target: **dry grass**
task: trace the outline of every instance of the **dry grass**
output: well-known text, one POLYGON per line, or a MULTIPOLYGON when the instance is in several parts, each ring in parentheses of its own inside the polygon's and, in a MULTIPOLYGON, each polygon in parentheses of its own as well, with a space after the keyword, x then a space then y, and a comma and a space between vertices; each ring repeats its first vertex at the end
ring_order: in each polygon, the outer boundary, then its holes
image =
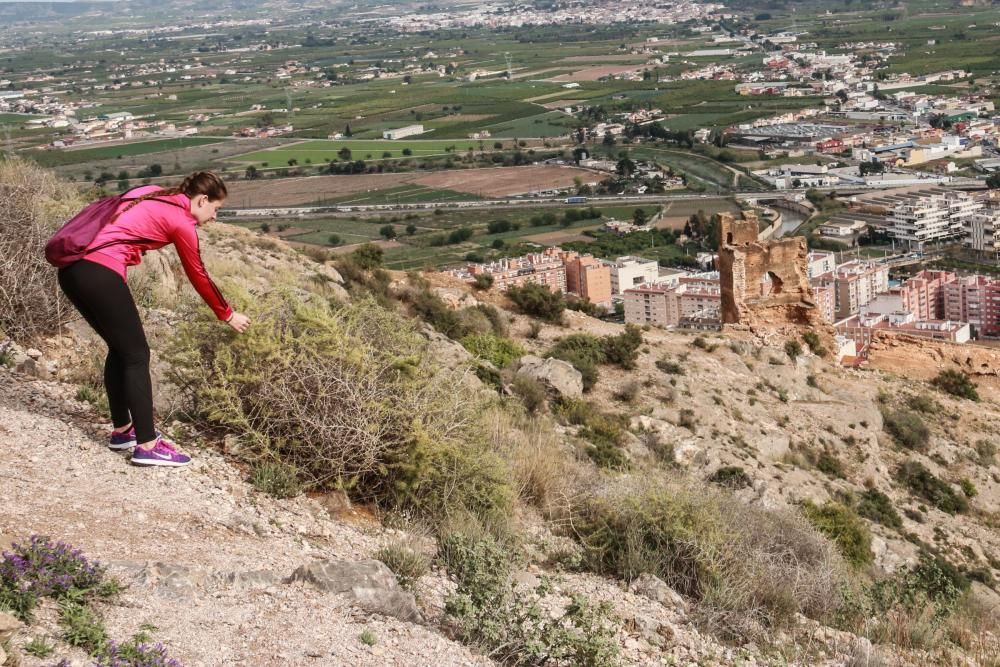
POLYGON ((20 159, 0 161, 0 334, 24 343, 55 332, 65 323, 77 315, 62 294, 56 280, 56 270, 44 260, 44 246, 53 233, 68 219, 84 206, 85 202, 75 190, 55 177, 52 173, 20 159))

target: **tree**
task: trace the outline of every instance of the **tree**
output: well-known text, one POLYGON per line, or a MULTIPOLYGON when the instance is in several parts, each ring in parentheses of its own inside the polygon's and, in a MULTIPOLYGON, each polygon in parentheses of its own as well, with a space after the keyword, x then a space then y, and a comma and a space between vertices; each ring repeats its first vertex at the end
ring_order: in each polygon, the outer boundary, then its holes
POLYGON ((401 152, 403 156, 411 156, 413 151, 409 148, 403 148, 401 152))
POLYGON ((338 152, 338 156, 341 160, 346 161, 350 161, 352 157, 352 152, 348 147, 344 146, 338 152))
POLYGON ((406 226, 405 230, 407 234, 407 235, 412 236, 416 233, 417 229, 416 224, 415 226, 412 222, 406 226))
POLYGON ((388 224, 383 226, 379 229, 379 233, 388 240, 395 239, 397 235, 394 225, 388 224))
POLYGON ((348 123, 345 127, 344 133, 343 133, 345 137, 349 137, 348 138, 352 136, 351 126, 348 123))
POLYGON ((155 163, 150 165, 147 169, 150 176, 154 177, 158 177, 162 174, 163 170, 160 164, 155 163))
POLYGON ((633 213, 632 220, 634 225, 640 226, 644 226, 648 220, 648 216, 642 208, 636 208, 633 213))
POLYGON ((328 244, 332 246, 337 246, 342 244, 342 238, 337 234, 330 234, 328 237, 328 244))
POLYGON ((602 143, 606 146, 614 146, 616 142, 614 137, 610 131, 605 133, 602 143))
POLYGON ((565 309, 565 301, 560 293, 554 292, 544 285, 530 283, 523 286, 515 286, 508 288, 506 294, 524 314, 555 323, 561 322, 563 310, 565 309))
POLYGON ((626 179, 630 178, 637 168, 635 164, 627 155, 619 160, 616 166, 616 170, 619 175, 626 179))
POLYGON ((259 173, 256 167, 251 165, 246 168, 245 172, 245 176, 247 180, 253 180, 259 178, 259 173))

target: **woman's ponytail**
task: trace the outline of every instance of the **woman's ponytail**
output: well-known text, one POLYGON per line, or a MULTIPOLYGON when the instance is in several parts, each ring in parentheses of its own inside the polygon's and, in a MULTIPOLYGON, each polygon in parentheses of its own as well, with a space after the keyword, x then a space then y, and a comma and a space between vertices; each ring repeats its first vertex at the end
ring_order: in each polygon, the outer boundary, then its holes
POLYGON ((198 171, 189 175, 177 186, 159 190, 146 194, 129 201, 128 206, 115 216, 116 218, 141 202, 152 198, 184 194, 192 199, 199 195, 206 195, 212 201, 222 201, 229 195, 224 182, 218 175, 209 171, 198 171))

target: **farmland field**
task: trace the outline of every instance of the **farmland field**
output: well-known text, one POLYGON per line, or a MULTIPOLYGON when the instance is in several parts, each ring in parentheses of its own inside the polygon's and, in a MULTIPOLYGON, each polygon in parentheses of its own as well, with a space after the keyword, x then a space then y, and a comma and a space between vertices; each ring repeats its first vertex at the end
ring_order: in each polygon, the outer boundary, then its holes
POLYGON ((83 163, 120 156, 135 156, 182 149, 188 147, 219 143, 223 139, 206 137, 181 137, 169 139, 163 139, 99 146, 101 147, 40 151, 32 151, 28 153, 31 158, 43 166, 57 166, 83 163))
MULTIPOLYGON (((278 148, 237 156, 232 160, 247 163, 267 163, 271 165, 282 165, 293 159, 300 164, 316 163, 320 164, 341 159, 338 153, 345 148, 351 152, 351 159, 405 158, 403 151, 408 148, 414 157, 422 157, 481 150, 481 142, 470 140, 419 140, 406 138, 397 140, 329 140, 307 141, 278 148)), ((493 146, 491 141, 487 146, 493 146)))

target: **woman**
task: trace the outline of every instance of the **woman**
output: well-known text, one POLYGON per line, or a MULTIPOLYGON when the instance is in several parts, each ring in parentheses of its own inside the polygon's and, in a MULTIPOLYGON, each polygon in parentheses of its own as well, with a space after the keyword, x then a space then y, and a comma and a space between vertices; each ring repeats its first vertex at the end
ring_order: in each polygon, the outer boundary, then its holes
POLYGON ((226 185, 212 172, 194 172, 176 188, 166 189, 151 185, 130 190, 115 215, 90 243, 83 258, 59 270, 58 281, 65 294, 109 348, 104 370, 104 380, 114 427, 108 446, 117 452, 134 448, 131 461, 135 465, 177 467, 189 464, 192 458, 180 452, 154 429, 152 389, 149 366, 150 352, 136 305, 126 282, 127 267, 139 264, 145 251, 158 249, 172 243, 176 249, 188 279, 216 316, 238 332, 243 333, 251 323, 246 316, 233 311, 206 272, 200 255, 197 227, 214 220, 227 195, 226 185))

